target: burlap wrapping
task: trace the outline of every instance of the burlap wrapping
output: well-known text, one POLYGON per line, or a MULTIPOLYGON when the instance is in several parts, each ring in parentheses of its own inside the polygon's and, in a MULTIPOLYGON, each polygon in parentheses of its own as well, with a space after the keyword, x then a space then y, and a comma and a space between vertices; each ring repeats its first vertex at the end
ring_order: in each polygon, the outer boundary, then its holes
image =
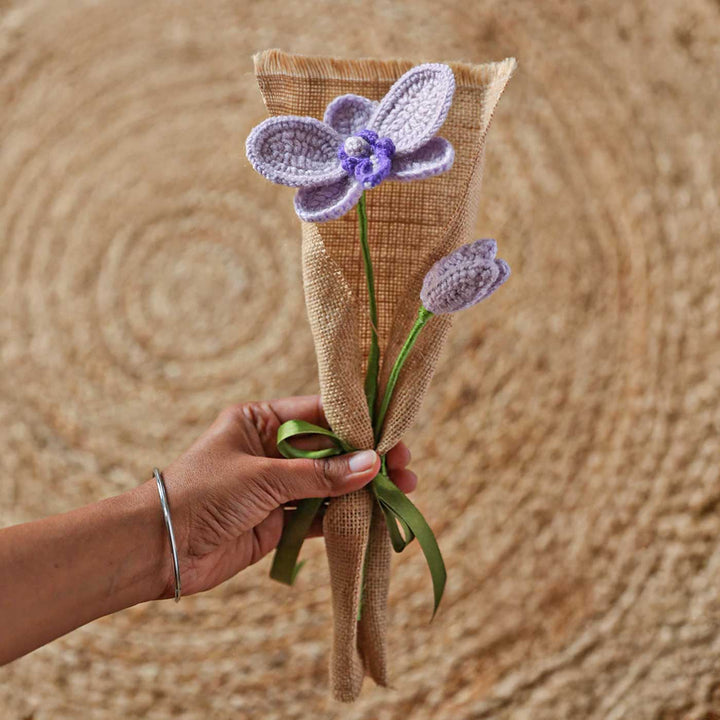
MULTIPOLYGON (((500 95, 516 65, 513 58, 478 66, 450 61, 457 87, 446 122, 439 133, 453 144, 457 155, 451 171, 433 179, 409 183, 387 182, 367 194, 369 239, 376 277, 380 345, 382 356, 380 394, 396 355, 416 317, 422 280, 428 268, 448 251, 474 238, 473 233, 479 198, 485 136, 500 95)), ((302 223, 303 249, 303 274, 307 307, 317 355, 321 392, 328 422, 335 432, 356 448, 373 447, 373 435, 363 387, 365 362, 370 340, 367 294, 359 243, 357 213, 351 212, 336 221, 319 224, 302 223)), ((366 490, 332 501, 325 516, 324 529, 333 599, 334 633, 330 669, 332 693, 338 700, 351 701, 358 696, 365 673, 384 686, 388 681, 386 653, 386 612, 391 550, 384 519, 366 490), (362 617, 357 621, 363 560, 367 545, 367 554, 362 617)), ((397 78, 417 63, 403 60, 350 60, 292 55, 273 49, 254 55, 255 74, 270 115, 295 114, 321 118, 328 103, 338 95, 351 92, 379 100, 397 78)), ((421 336, 397 384, 377 451, 384 453, 398 441, 414 421, 451 322, 446 316, 433 318, 421 336)))

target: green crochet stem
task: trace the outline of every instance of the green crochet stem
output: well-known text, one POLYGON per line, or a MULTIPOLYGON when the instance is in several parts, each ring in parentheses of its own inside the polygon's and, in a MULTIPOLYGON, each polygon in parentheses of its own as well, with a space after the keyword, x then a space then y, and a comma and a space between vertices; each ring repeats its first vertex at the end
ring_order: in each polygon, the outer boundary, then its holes
MULTIPOLYGON (((361 249, 368 292, 371 337, 364 388, 371 420, 374 416, 379 375, 380 351, 377 330, 378 324, 376 291, 375 293, 374 272, 368 239, 368 224, 365 194, 364 190, 357 205, 361 249)), ((361 585, 357 616, 359 622, 362 616, 368 546, 366 546, 362 564, 361 585)))
POLYGON ((357 205, 360 235, 360 242, 368 291, 371 339, 364 387, 371 419, 373 417, 377 395, 380 355, 378 336, 377 330, 378 326, 378 320, 374 273, 368 240, 368 224, 366 206, 365 192, 363 192, 357 205))
POLYGON ((380 439, 382 433, 385 417, 390 404, 397 381, 403 367, 424 326, 434 314, 421 305, 417 318, 404 344, 401 349, 390 373, 381 405, 374 426, 375 440, 376 444, 380 439))

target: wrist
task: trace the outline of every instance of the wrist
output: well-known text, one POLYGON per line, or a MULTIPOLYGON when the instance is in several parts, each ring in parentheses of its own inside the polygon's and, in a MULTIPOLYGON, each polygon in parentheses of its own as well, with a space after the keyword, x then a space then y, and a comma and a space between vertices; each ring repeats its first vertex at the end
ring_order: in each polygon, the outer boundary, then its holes
POLYGON ((164 521, 161 503, 155 479, 154 478, 125 493, 117 498, 124 503, 127 521, 134 531, 130 549, 137 561, 134 565, 133 577, 128 579, 130 583, 135 586, 138 597, 137 602, 149 601, 174 597, 175 580, 170 543, 167 528, 164 521))

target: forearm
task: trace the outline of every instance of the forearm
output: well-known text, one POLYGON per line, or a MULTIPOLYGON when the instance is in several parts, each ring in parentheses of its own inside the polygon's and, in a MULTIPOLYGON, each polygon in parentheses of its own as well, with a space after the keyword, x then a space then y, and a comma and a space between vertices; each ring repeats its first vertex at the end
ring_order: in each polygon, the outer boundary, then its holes
POLYGON ((65 514, 0 530, 0 665, 8 662, 94 619, 147 600, 156 599, 166 594, 172 569, 166 528, 163 521, 158 494, 153 481, 128 492, 65 514))

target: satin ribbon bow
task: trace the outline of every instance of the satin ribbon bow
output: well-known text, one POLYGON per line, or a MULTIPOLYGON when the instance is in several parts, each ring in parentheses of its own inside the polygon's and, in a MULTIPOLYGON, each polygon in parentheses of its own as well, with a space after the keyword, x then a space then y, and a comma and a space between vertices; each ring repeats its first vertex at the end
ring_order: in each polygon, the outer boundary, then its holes
MULTIPOLYGON (((371 481, 371 489, 384 514, 393 548, 398 553, 403 551, 413 540, 417 539, 428 565, 433 585, 434 604, 433 617, 436 613, 442 597, 446 581, 446 568, 434 534, 424 517, 403 492, 390 480, 383 455, 380 473, 371 481)), ((277 446, 280 453, 286 458, 325 458, 351 452, 355 450, 330 430, 302 420, 290 420, 278 428, 277 446), (295 437, 319 434, 332 442, 332 447, 318 450, 299 450, 288 442, 295 437)), ((272 578, 291 586, 304 562, 298 563, 299 552, 313 521, 324 502, 324 498, 300 499, 294 513, 286 523, 273 560, 270 574, 272 578)))

